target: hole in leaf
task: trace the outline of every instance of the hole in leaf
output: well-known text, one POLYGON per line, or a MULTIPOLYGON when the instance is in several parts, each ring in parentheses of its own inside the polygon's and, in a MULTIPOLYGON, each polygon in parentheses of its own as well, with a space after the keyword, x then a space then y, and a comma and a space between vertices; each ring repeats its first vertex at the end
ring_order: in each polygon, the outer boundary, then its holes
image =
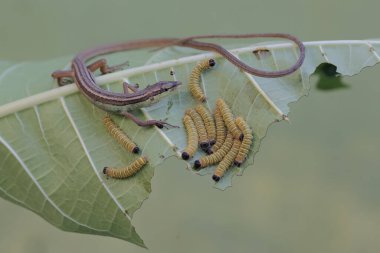
POLYGON ((315 74, 316 74, 319 78, 317 82, 316 87, 318 90, 329 91, 344 88, 349 88, 348 84, 343 83, 341 74, 337 72, 337 68, 335 65, 328 63, 321 63, 316 69, 314 73, 315 74))

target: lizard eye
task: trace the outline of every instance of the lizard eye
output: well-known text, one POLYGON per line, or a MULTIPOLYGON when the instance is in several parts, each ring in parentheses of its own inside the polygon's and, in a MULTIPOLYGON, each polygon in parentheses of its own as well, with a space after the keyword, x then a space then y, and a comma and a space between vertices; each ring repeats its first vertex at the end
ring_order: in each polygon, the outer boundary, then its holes
POLYGON ((164 91, 168 91, 169 89, 168 88, 164 88, 164 91))

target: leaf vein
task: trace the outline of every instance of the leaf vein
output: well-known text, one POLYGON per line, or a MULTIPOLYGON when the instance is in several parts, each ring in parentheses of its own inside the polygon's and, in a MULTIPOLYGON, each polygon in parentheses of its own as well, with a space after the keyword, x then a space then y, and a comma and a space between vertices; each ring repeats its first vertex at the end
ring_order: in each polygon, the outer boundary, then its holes
MULTIPOLYGON (((15 158, 19 163, 23 169, 28 175, 32 181, 47 201, 64 217, 81 226, 86 227, 91 230, 99 231, 101 230, 97 229, 91 227, 86 224, 83 224, 67 215, 64 211, 59 208, 44 190, 33 175, 24 162, 18 155, 16 151, 0 136, 0 143, 2 143, 9 151, 15 158)), ((20 202, 17 198, 16 200, 13 196, 11 198, 20 203, 20 202)), ((0 187, 3 192, 3 189, 0 185, 0 187)), ((107 232, 109 231, 105 231, 103 232, 107 232)))
MULTIPOLYGON (((64 99, 61 96, 60 100, 64 110, 79 140, 91 166, 97 176, 99 180, 102 184, 104 188, 120 210, 123 212, 123 208, 119 202, 112 193, 100 176, 97 170, 93 160, 89 153, 89 151, 86 146, 74 121, 64 99)), ((126 214, 126 217, 130 220, 131 220, 130 216, 126 214)))

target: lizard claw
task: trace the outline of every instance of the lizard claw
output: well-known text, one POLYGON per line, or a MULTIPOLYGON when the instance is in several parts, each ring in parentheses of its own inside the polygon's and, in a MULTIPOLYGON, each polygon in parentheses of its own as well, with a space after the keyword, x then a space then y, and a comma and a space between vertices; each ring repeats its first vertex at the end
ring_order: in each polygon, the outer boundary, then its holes
POLYGON ((58 78, 58 85, 60 86, 64 86, 68 84, 74 83, 74 80, 72 78, 68 77, 67 78, 63 77, 62 78, 58 78))
POLYGON ((155 126, 156 126, 161 129, 165 127, 165 128, 169 129, 169 127, 168 126, 176 128, 179 128, 179 126, 176 126, 168 123, 164 120, 159 120, 155 122, 155 126))

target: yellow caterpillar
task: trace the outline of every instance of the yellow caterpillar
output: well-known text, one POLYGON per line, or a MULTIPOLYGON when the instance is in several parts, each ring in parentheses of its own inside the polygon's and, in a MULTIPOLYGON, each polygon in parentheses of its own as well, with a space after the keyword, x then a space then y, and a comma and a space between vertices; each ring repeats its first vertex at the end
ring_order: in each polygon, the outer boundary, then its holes
POLYGON ((201 149, 207 152, 209 145, 206 129, 201 117, 194 109, 187 109, 185 112, 185 114, 189 115, 192 119, 195 125, 197 131, 198 137, 199 142, 201 149))
POLYGON ((239 129, 238 128, 234 120, 234 117, 230 109, 223 99, 219 98, 216 102, 218 109, 219 109, 226 126, 227 126, 227 128, 232 134, 235 139, 239 139, 241 140, 243 139, 243 135, 239 129))
POLYGON ((206 70, 215 65, 215 60, 211 59, 207 60, 205 60, 197 64, 194 69, 193 69, 189 79, 189 88, 191 93, 193 97, 197 99, 198 101, 203 102, 206 100, 206 97, 200 86, 201 73, 206 70))
POLYGON ((140 150, 137 146, 114 122, 109 115, 107 115, 103 118, 103 122, 107 130, 116 141, 120 144, 126 149, 130 152, 138 154, 140 150))
POLYGON ((137 173, 148 161, 147 157, 143 156, 141 156, 129 165, 126 167, 118 169, 119 168, 105 167, 104 166, 103 173, 109 177, 120 179, 127 178, 137 173))
POLYGON ((226 139, 220 149, 208 156, 204 156, 194 162, 194 165, 195 169, 198 169, 206 167, 219 162, 225 157, 230 150, 233 144, 233 138, 231 134, 232 133, 227 133, 226 139))
POLYGON ((187 145, 183 152, 182 153, 182 159, 187 160, 195 154, 197 150, 198 146, 198 136, 196 128, 194 123, 192 119, 189 115, 185 115, 183 119, 183 122, 186 129, 187 135, 187 145))
POLYGON ((238 153, 241 143, 242 142, 238 139, 234 139, 233 144, 231 149, 219 164, 214 172, 214 174, 212 177, 212 179, 216 182, 218 182, 225 172, 233 163, 235 158, 238 153))
POLYGON ((236 119, 236 123, 240 130, 243 132, 244 136, 243 140, 240 147, 239 151, 235 159, 234 164, 240 167, 240 166, 246 158, 249 152, 253 139, 252 131, 246 121, 241 117, 237 117, 236 119))
POLYGON ((200 104, 201 105, 196 106, 195 109, 201 117, 203 120, 206 130, 208 136, 208 140, 210 144, 210 145, 214 145, 216 142, 216 134, 215 123, 213 118, 207 108, 200 104))
POLYGON ((216 130, 216 143, 212 146, 211 150, 214 152, 216 152, 223 144, 225 140, 226 136, 226 128, 221 114, 219 109, 217 108, 215 108, 214 116, 215 120, 216 130))

